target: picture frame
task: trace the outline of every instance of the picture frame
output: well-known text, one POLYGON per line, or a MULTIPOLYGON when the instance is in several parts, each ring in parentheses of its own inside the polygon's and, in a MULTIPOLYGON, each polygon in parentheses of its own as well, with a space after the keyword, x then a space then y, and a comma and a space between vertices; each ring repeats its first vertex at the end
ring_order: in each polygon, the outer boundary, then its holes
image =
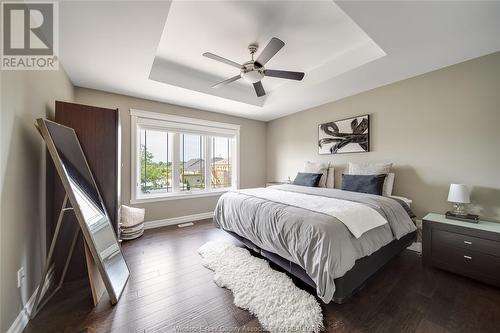
POLYGON ((360 115, 360 116, 351 117, 324 123, 318 125, 318 151, 320 155, 335 154, 370 152, 370 118, 369 114, 360 115))

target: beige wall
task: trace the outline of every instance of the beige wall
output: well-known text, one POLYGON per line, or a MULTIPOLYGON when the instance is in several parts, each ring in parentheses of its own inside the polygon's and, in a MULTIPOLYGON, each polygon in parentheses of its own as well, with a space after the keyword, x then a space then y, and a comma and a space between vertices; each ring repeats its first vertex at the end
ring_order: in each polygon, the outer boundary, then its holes
POLYGON ((0 284, 1 322, 0 332, 6 332, 34 291, 40 279, 42 259, 44 255, 45 213, 45 146, 34 125, 35 119, 40 117, 53 118, 54 100, 73 101, 74 88, 62 68, 58 71, 1 71, 1 139, 0 182, 1 204, 0 212, 1 218, 0 230, 1 248, 1 280, 0 284), (25 269, 26 277, 24 285, 21 289, 17 288, 17 271, 23 265, 25 269))
POLYGON ((267 142, 267 180, 284 180, 289 176, 293 179, 305 160, 332 162, 336 168, 336 183, 338 187, 341 174, 348 162, 393 162, 396 170, 394 193, 413 199, 413 207, 419 218, 431 211, 444 212, 451 207, 446 201, 449 183, 457 182, 472 185, 473 210, 485 217, 500 220, 500 52, 363 93, 272 121, 268 123, 267 142), (330 155, 319 155, 317 145, 319 123, 370 113, 370 134, 371 152, 365 153, 330 155))
MULTIPOLYGON (((213 121, 240 124, 240 187, 243 188, 263 186, 265 182, 266 123, 247 119, 157 102, 121 95, 77 87, 75 91, 75 98, 77 103, 93 105, 111 108, 119 108, 122 128, 122 204, 129 205, 131 191, 130 186, 130 155, 130 108, 148 111, 165 113, 213 121)), ((155 202, 133 206, 146 208, 146 221, 150 221, 214 211, 218 196, 209 197, 155 202)))

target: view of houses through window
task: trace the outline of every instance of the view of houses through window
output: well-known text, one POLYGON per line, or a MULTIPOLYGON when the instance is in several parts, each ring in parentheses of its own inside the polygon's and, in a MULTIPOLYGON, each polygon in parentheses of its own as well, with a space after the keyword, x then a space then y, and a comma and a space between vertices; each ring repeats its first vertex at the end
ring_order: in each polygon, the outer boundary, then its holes
POLYGON ((231 146, 233 139, 226 137, 221 137, 182 133, 176 134, 162 130, 146 129, 140 129, 140 190, 143 195, 152 194, 158 194, 179 191, 193 191, 205 190, 207 182, 212 189, 232 187, 232 177, 231 146), (178 158, 178 169, 177 178, 173 171, 174 158, 178 158), (209 167, 210 182, 205 181, 207 167, 209 167), (178 149, 179 154, 174 154, 174 149, 178 149), (173 186, 176 178, 178 182, 177 186, 173 186), (208 153, 204 148, 209 146, 208 153), (208 155, 208 163, 204 162, 208 155), (173 139, 177 134, 176 140, 173 139))
POLYGON ((231 174, 230 145, 230 139, 223 137, 213 137, 212 142, 211 179, 211 183, 213 188, 222 188, 231 186, 231 174))
POLYGON ((181 183, 180 190, 185 191, 191 191, 200 190, 205 188, 204 171, 204 167, 203 137, 200 135, 184 134, 180 134, 180 162, 179 167, 181 183))

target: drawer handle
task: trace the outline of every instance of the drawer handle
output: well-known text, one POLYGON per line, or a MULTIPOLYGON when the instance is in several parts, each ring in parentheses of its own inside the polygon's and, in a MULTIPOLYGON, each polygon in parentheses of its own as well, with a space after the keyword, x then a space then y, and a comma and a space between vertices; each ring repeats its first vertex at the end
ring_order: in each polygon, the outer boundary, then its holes
POLYGON ((470 260, 473 258, 470 256, 464 255, 463 257, 466 259, 470 260))
POLYGON ((468 245, 472 245, 472 242, 468 241, 465 241, 464 239, 464 243, 468 245))

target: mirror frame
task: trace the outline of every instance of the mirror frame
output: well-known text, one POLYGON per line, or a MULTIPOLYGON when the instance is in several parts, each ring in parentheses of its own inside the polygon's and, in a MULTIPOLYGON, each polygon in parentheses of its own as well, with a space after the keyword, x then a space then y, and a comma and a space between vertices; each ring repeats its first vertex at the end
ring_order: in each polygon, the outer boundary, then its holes
POLYGON ((91 235, 69 181, 68 176, 63 166, 63 164, 47 126, 46 123, 52 123, 58 126, 63 127, 71 131, 75 137, 80 151, 84 159, 87 168, 91 177, 94 186, 98 194, 101 205, 104 209, 104 213, 110 225, 111 223, 107 211, 91 170, 78 138, 74 129, 43 118, 37 118, 37 127, 44 140, 54 163, 55 167, 63 185, 84 236, 85 240, 92 255, 94 261, 97 266, 112 304, 116 304, 126 286, 130 276, 130 270, 123 255, 120 244, 114 232, 112 232, 128 272, 125 282, 119 291, 115 293, 111 279, 106 270, 103 262, 100 258, 95 246, 91 235))

